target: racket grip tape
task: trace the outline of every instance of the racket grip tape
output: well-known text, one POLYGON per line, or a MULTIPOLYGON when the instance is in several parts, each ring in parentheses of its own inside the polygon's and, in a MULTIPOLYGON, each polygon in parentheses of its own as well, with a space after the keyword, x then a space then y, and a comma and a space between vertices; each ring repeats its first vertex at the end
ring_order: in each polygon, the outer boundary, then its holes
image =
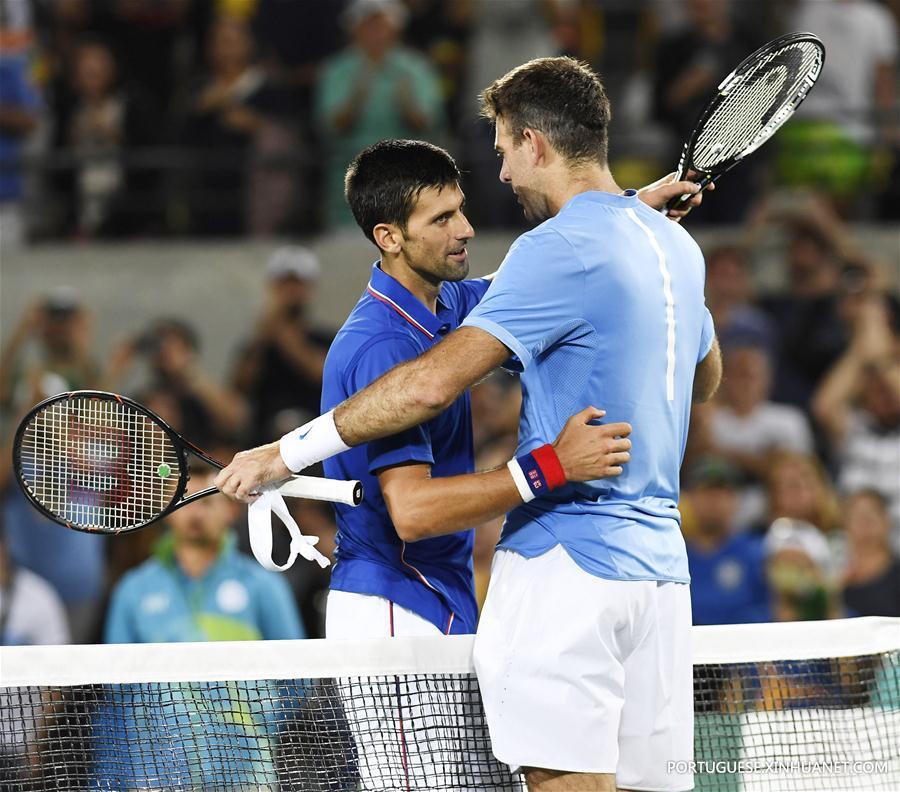
POLYGON ((363 488, 360 481, 346 481, 307 476, 295 476, 273 488, 284 496, 340 503, 356 507, 363 500, 363 488))

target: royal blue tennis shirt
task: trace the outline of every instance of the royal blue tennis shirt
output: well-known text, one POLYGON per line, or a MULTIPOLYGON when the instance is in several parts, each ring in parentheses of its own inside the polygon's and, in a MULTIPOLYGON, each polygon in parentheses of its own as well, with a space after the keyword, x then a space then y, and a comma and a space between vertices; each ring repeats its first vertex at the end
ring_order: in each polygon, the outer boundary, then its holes
POLYGON ((557 215, 516 239, 484 298, 463 323, 489 332, 516 354, 524 366, 518 455, 532 450, 558 434, 569 416, 591 404, 606 411, 604 422, 628 421, 633 425, 631 459, 621 476, 566 486, 514 509, 507 517, 499 546, 533 558, 561 543, 578 566, 596 576, 613 579, 689 582, 689 570, 678 510, 679 472, 688 429, 696 364, 708 354, 714 339, 713 321, 704 303, 705 266, 699 247, 682 227, 645 205, 632 190, 623 195, 588 190, 570 199, 557 215))
MULTIPOLYGON (((472 564, 473 530, 406 543, 397 536, 375 474, 382 468, 410 462, 431 464, 433 477, 461 475, 475 470, 469 395, 466 391, 442 414, 428 422, 394 436, 356 447, 323 462, 326 477, 359 480, 364 484, 365 496, 358 508, 335 504, 338 529, 336 559, 331 580, 331 589, 385 597, 423 617, 445 633, 475 633, 477 617, 472 564)), ((422 354, 457 327, 485 293, 489 284, 484 278, 442 284, 435 314, 375 263, 368 286, 331 345, 323 370, 322 413, 330 410, 398 364, 422 354)))

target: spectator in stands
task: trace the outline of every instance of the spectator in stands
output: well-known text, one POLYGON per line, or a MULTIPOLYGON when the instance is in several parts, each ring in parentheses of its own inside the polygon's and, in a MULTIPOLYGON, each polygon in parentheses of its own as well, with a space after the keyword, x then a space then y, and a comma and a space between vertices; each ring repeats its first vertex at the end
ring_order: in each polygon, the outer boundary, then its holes
MULTIPOLYGON (((790 236, 785 264, 787 288, 762 296, 760 305, 770 317, 776 329, 779 352, 774 379, 773 400, 806 408, 819 381, 842 352, 847 341, 847 334, 838 314, 841 259, 838 239, 828 228, 831 222, 828 215, 804 212, 798 216, 788 216, 786 220, 790 236)), ((775 220, 773 207, 766 211, 775 220)))
POLYGON ((834 581, 834 566, 828 542, 823 534, 813 525, 801 520, 781 518, 774 521, 765 535, 766 573, 772 595, 772 613, 775 621, 792 621, 817 620, 842 617, 843 611, 834 581))
POLYGON ((351 44, 326 62, 319 77, 315 106, 315 114, 327 149, 328 162, 325 177, 324 220, 327 227, 353 224, 353 218, 344 199, 344 177, 348 164, 360 150, 380 140, 392 138, 414 138, 435 140, 443 130, 441 89, 436 72, 424 56, 402 46, 400 40, 406 17, 406 9, 399 0, 353 0, 344 13, 343 20, 351 37, 351 44))
POLYGON ((25 645, 66 644, 70 642, 70 633, 64 606, 52 585, 38 575, 17 565, 8 553, 2 523, 0 517, 0 646, 25 645))
POLYGON ((88 387, 97 383, 99 370, 92 356, 91 317, 72 288, 61 285, 26 308, 4 344, 0 360, 0 406, 13 410, 29 407, 41 399, 59 392, 88 387))
POLYGON ((832 533, 839 523, 839 511, 837 499, 823 466, 816 456, 781 451, 771 455, 766 476, 766 487, 768 498, 768 521, 757 527, 763 533, 771 521, 781 517, 809 523, 825 534, 832 533))
MULTIPOLYGON (((228 523, 233 517, 233 506, 225 497, 212 496, 171 514, 167 519, 170 530, 157 546, 154 557, 125 575, 113 591, 103 636, 107 643, 137 643, 224 640, 288 639, 306 637, 287 584, 277 574, 264 570, 252 559, 238 552, 228 523)), ((192 489, 199 490, 212 485, 216 472, 204 465, 192 471, 192 489)))
MULTIPOLYGON (((72 289, 60 287, 28 307, 7 340, 0 358, 0 406, 16 418, 40 400, 67 390, 94 387, 98 384, 98 370, 90 354, 92 345, 90 316, 72 289)), ((0 485, 4 491, 1 505, 8 553, 17 566, 28 570, 49 581, 64 602, 74 643, 95 641, 105 581, 107 538, 65 529, 44 517, 33 508, 9 477, 7 469, 0 485)))
POLYGON ((177 431, 188 434, 192 442, 206 447, 219 440, 231 438, 242 431, 245 425, 247 409, 242 397, 235 391, 218 383, 204 371, 199 354, 199 340, 194 329, 183 321, 173 318, 164 318, 157 321, 136 338, 128 339, 121 343, 111 357, 105 379, 112 386, 119 386, 126 379, 139 356, 144 356, 149 366, 151 382, 143 388, 144 398, 162 391, 176 400, 183 424, 174 426, 177 431))
POLYGON ((691 518, 692 529, 686 542, 691 579, 691 594, 694 624, 721 624, 770 621, 769 594, 765 580, 762 541, 759 536, 740 529, 740 524, 736 522, 738 509, 738 495, 741 478, 740 471, 724 458, 706 457, 695 464, 687 478, 686 499, 691 518))
POLYGON ((25 142, 38 129, 39 115, 39 97, 28 74, 30 62, 26 47, 30 40, 29 20, 23 19, 18 27, 14 24, 14 14, 7 12, 0 16, 0 241, 7 251, 22 244, 27 237, 26 220, 23 211, 24 186, 21 162, 25 142))
POLYGON ((720 246, 706 253, 706 303, 714 318, 717 336, 723 348, 744 344, 751 344, 774 354, 776 350, 775 330, 768 316, 754 304, 748 262, 744 250, 734 246, 720 246))
POLYGON ((116 59, 110 47, 98 39, 85 38, 75 49, 70 69, 72 104, 60 120, 59 142, 78 157, 71 180, 64 179, 63 186, 69 198, 69 220, 77 235, 89 237, 121 234, 149 228, 153 213, 148 214, 147 206, 154 207, 152 193, 155 177, 144 170, 130 167, 126 156, 134 149, 156 141, 157 118, 144 100, 120 81, 116 59))
MULTIPOLYGON (((222 17, 213 24, 207 39, 208 74, 203 80, 192 101, 183 136, 185 143, 194 150, 201 166, 194 174, 191 207, 193 230, 202 235, 231 236, 242 234, 247 228, 247 176, 249 157, 263 140, 268 140, 276 124, 275 117, 285 109, 283 94, 270 83, 264 69, 254 61, 254 43, 250 30, 244 22, 232 17, 222 17)), ((275 133, 279 144, 267 154, 285 153, 290 139, 275 133)), ((278 214, 287 211, 280 201, 270 221, 277 226, 278 214)))
POLYGON ((870 292, 862 295, 853 313, 852 339, 846 350, 824 378, 812 402, 813 414, 827 436, 832 456, 838 468, 838 484, 842 491, 849 493, 864 488, 875 489, 887 500, 894 523, 893 546, 900 549, 900 346, 892 326, 891 305, 881 294, 870 292))
POLYGON ((900 555, 891 548, 891 523, 886 500, 879 492, 869 489, 855 491, 845 501, 843 526, 847 543, 847 558, 843 573, 843 596, 847 606, 858 616, 900 616, 900 555))
POLYGON ((736 346, 724 347, 724 373, 722 387, 710 415, 710 434, 714 453, 726 457, 738 467, 747 485, 742 492, 740 507, 740 522, 745 525, 758 521, 765 516, 765 496, 759 484, 765 477, 771 453, 783 450, 807 455, 813 452, 813 440, 806 416, 795 406, 772 403, 769 399, 772 383, 772 368, 767 350, 744 342, 736 342, 736 346))
MULTIPOLYGON (((688 0, 686 5, 688 24, 683 28, 662 39, 657 49, 654 83, 654 102, 657 119, 671 130, 673 143, 671 160, 675 161, 683 141, 687 139, 700 112, 719 83, 741 60, 758 46, 756 39, 734 23, 730 0, 688 0)), ((736 181, 723 180, 717 185, 716 198, 691 219, 708 223, 741 221, 754 192, 746 187, 756 178, 759 160, 752 158, 742 165, 742 178, 736 181)))
POLYGON ((860 194, 871 189, 874 172, 873 149, 891 142, 895 145, 898 126, 895 85, 898 42, 895 17, 884 4, 870 0, 800 0, 789 29, 813 31, 822 38, 827 50, 827 64, 816 86, 799 110, 796 118, 780 134, 779 174, 782 180, 794 184, 803 184, 826 190, 838 200, 846 214, 859 214, 860 194))
POLYGON ((261 443, 311 419, 319 414, 323 365, 333 335, 311 325, 309 314, 320 272, 319 260, 312 251, 300 246, 286 246, 278 249, 271 255, 266 267, 267 285, 267 301, 253 334, 239 355, 232 380, 234 388, 242 394, 251 406, 250 431, 253 442, 261 443))

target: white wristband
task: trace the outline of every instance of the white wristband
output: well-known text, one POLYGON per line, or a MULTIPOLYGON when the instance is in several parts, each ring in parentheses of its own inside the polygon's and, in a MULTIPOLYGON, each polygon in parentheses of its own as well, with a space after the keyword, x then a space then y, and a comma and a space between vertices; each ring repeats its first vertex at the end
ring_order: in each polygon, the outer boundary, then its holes
POLYGON ((529 486, 524 473, 516 458, 513 458, 506 464, 512 476, 514 482, 524 502, 527 503, 535 498, 535 494, 529 486))
POLYGON ((285 465, 292 471, 296 473, 318 462, 345 451, 350 448, 340 437, 334 421, 334 410, 331 410, 283 436, 279 443, 280 455, 285 465))

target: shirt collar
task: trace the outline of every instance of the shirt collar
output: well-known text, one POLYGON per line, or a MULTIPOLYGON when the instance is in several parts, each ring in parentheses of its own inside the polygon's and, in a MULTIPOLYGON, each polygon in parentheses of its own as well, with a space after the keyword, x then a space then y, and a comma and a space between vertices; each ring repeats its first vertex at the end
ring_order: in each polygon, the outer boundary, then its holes
POLYGON ((430 339, 443 335, 450 329, 449 323, 440 315, 447 308, 438 297, 438 315, 433 314, 407 289, 398 281, 380 268, 380 262, 376 262, 373 266, 371 279, 367 287, 367 294, 396 312, 411 325, 430 339))
POLYGON ((581 192, 570 198, 561 210, 576 203, 583 201, 588 201, 620 208, 629 208, 634 207, 640 204, 641 200, 638 196, 637 191, 633 189, 628 189, 621 193, 612 193, 603 191, 593 190, 581 192))

